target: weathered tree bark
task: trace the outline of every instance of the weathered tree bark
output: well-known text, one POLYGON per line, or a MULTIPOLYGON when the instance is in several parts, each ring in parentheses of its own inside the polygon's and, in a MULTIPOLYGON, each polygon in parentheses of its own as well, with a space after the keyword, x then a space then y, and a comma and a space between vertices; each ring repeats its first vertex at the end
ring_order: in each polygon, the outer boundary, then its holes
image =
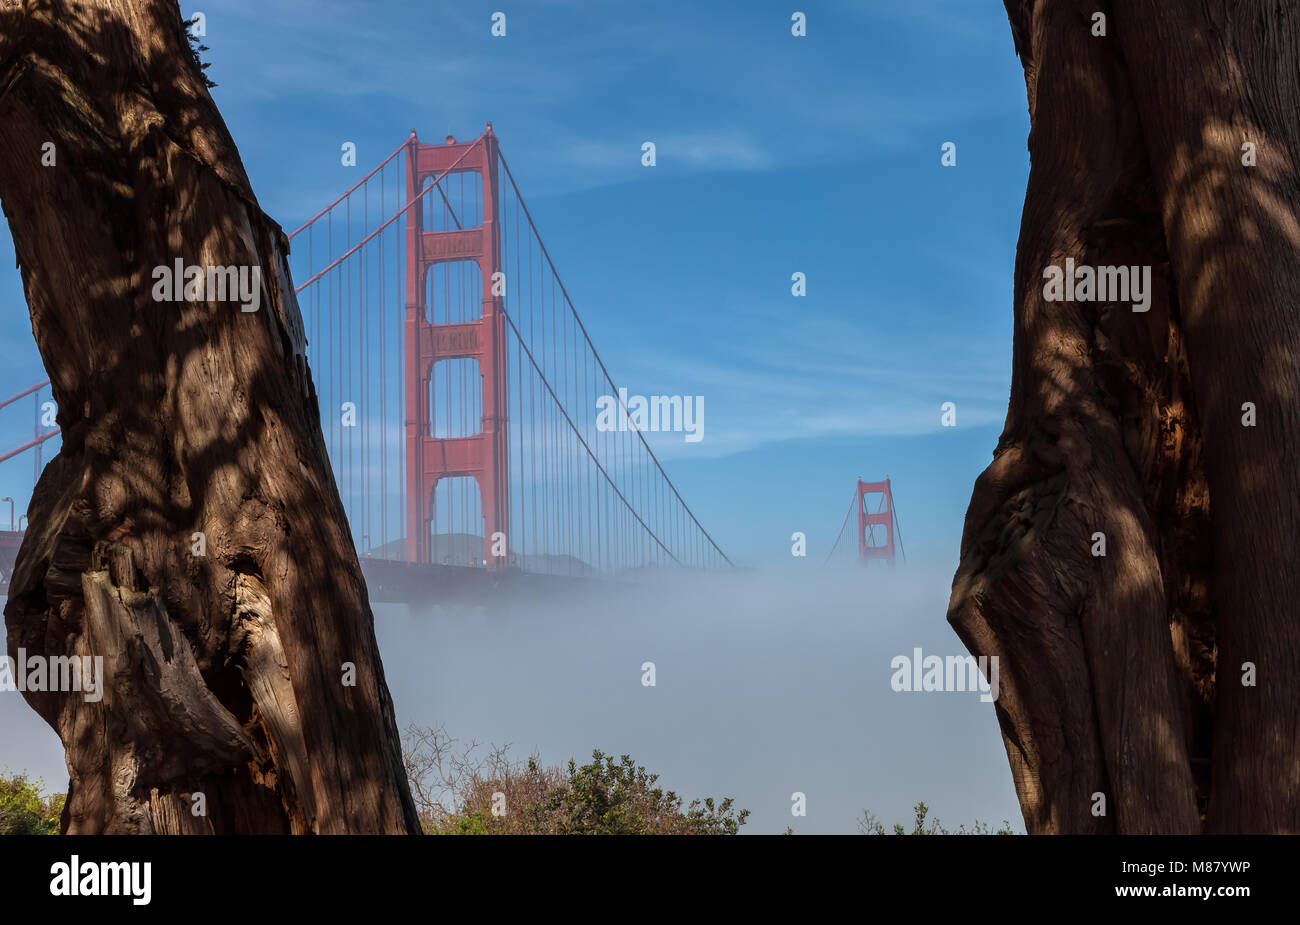
POLYGON ((971 498, 948 618, 971 651, 999 657, 1001 692, 997 710, 1028 832, 1300 832, 1300 601, 1293 573, 1300 556, 1300 321, 1294 303, 1300 288, 1300 15, 1283 1, 1187 0, 1005 0, 1029 98, 1031 168, 1016 263, 1013 381, 1005 430, 971 498), (1148 313, 1133 312, 1130 302, 1048 302, 1043 271, 1070 256, 1081 266, 1151 266, 1155 293, 1148 313), (1257 167, 1242 163, 1245 143, 1256 146, 1257 167), (1095 533, 1106 535, 1106 556, 1093 555, 1095 533), (1258 423, 1245 427, 1245 403, 1253 403, 1258 423), (1106 14, 1105 35, 1094 35, 1097 11, 1106 14))
POLYGON ((62 828, 68 832, 418 832, 365 587, 327 458, 282 231, 259 208, 233 143, 193 60, 176 0, 0 0, 0 196, 13 236, 35 335, 58 404, 63 446, 38 480, 5 611, 9 654, 103 656, 107 680, 100 704, 67 692, 27 692, 27 699, 62 737, 71 778, 62 828), (153 269, 180 259, 191 265, 260 267, 260 309, 244 313, 234 301, 155 301, 153 269), (355 665, 355 686, 344 686, 344 663, 355 665), (203 533, 207 547, 195 555, 195 533, 203 533), (52 142, 57 164, 42 163, 52 142))

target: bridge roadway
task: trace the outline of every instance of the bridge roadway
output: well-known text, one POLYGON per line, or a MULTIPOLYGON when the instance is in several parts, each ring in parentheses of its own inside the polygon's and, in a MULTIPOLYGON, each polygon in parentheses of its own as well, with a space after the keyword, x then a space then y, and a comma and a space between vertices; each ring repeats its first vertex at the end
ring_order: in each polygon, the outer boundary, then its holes
MULTIPOLYGON (((441 603, 472 603, 511 597, 530 599, 557 594, 569 593, 612 582, 607 580, 523 572, 516 568, 493 570, 479 567, 435 564, 427 565, 363 556, 360 560, 372 604, 406 604, 416 608, 441 603)), ((7 595, 10 577, 23 535, 20 531, 0 530, 0 595, 7 595)))

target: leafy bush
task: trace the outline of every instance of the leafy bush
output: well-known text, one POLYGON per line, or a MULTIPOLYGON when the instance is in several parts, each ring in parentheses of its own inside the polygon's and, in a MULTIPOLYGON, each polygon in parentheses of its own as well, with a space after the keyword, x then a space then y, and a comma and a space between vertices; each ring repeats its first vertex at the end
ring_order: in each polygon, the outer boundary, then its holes
POLYGON ((580 765, 570 759, 567 768, 541 766, 535 755, 520 763, 508 758, 506 745, 476 758, 477 742, 461 746, 441 729, 429 730, 411 726, 404 737, 403 754, 411 789, 427 834, 737 834, 749 813, 734 809, 734 800, 695 799, 683 809, 681 796, 656 786, 658 775, 650 774, 626 755, 617 760, 594 750, 590 762, 580 765))
POLYGON ((654 786, 659 778, 624 754, 618 762, 595 749, 590 763, 579 766, 571 759, 568 766, 568 789, 557 791, 557 834, 682 834, 735 835, 749 814, 747 810, 733 811, 734 801, 729 798, 716 803, 713 798, 693 800, 683 813, 681 798, 674 793, 654 786))
POLYGON ((995 830, 989 825, 976 820, 969 829, 963 823, 955 832, 943 827, 937 816, 927 823, 928 808, 924 802, 918 802, 914 807, 914 818, 912 830, 908 832, 902 824, 893 824, 892 833, 888 832, 872 813, 864 810, 858 824, 859 831, 863 834, 876 835, 1011 835, 1018 834, 1012 829, 1009 821, 1004 820, 1002 826, 995 830))
POLYGON ((7 772, 0 775, 0 835, 45 835, 58 833, 60 817, 66 796, 58 792, 47 797, 44 793, 44 782, 39 779, 31 781, 25 773, 15 774, 7 772))

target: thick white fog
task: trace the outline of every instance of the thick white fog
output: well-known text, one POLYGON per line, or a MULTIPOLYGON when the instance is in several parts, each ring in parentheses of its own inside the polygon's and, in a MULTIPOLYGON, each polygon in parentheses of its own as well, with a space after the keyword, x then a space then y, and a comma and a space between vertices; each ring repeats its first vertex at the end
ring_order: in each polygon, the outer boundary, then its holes
POLYGON ((683 797, 731 796, 752 813, 743 833, 852 833, 864 807, 886 823, 910 821, 912 804, 923 799, 949 828, 975 820, 1022 824, 993 707, 974 692, 895 692, 890 686, 894 656, 967 654, 945 619, 951 571, 918 566, 824 569, 810 562, 803 568, 689 575, 665 585, 604 589, 569 598, 407 613, 405 607, 376 607, 377 632, 400 724, 440 725, 459 739, 511 745, 518 759, 536 750, 546 764, 589 758, 592 750, 630 755, 683 797), (794 792, 806 794, 807 817, 791 816, 794 792), (655 687, 643 686, 642 664, 655 663, 655 687))
MULTIPOLYGON (((678 576, 667 583, 600 586, 577 595, 417 610, 376 604, 376 630, 400 725, 442 726, 458 740, 510 745, 516 759, 535 751, 550 765, 589 758, 593 749, 630 755, 683 797, 732 797, 751 812, 744 833, 853 833, 864 808, 887 824, 910 821, 912 804, 923 799, 946 825, 1009 819, 1018 831, 1022 826, 993 707, 975 692, 895 692, 891 660, 920 648, 927 655, 965 655, 965 650, 944 620, 950 577, 948 566, 903 565, 896 569, 822 568, 811 562, 799 567, 678 576), (807 816, 792 816, 792 794, 805 793, 807 816), (655 686, 643 686, 643 663, 654 662, 655 686)), ((58 739, 14 691, 0 692, 0 766, 43 776, 49 789, 65 789, 67 776, 58 739)))

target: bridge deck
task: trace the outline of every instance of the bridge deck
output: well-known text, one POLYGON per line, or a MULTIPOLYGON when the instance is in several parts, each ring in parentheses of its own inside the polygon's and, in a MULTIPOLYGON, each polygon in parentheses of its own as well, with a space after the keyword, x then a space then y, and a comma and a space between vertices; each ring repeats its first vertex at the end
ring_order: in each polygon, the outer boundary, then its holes
MULTIPOLYGON (((360 560, 371 603, 422 605, 480 599, 490 595, 517 594, 525 596, 561 593, 591 586, 595 579, 524 572, 518 569, 491 570, 469 566, 412 564, 400 561, 363 556, 360 560)), ((23 536, 21 531, 0 530, 0 594, 7 595, 10 577, 23 536)))

